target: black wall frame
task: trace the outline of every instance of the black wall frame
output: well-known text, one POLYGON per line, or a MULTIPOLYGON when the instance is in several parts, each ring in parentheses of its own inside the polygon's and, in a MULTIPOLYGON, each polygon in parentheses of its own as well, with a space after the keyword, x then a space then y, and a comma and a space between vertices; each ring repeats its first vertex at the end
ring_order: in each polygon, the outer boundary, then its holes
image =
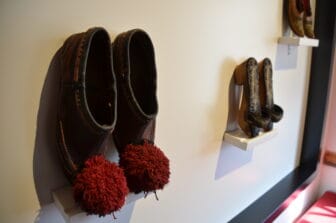
POLYGON ((279 182, 263 195, 230 221, 230 223, 257 223, 266 221, 268 217, 272 215, 289 196, 297 189, 315 172, 319 156, 321 139, 322 135, 325 112, 329 86, 329 81, 332 70, 332 54, 335 46, 333 40, 335 29, 335 25, 336 1, 322 1, 316 1, 315 26, 315 33, 320 42, 319 47, 313 49, 310 78, 306 116, 300 161, 299 166, 291 172, 279 182))

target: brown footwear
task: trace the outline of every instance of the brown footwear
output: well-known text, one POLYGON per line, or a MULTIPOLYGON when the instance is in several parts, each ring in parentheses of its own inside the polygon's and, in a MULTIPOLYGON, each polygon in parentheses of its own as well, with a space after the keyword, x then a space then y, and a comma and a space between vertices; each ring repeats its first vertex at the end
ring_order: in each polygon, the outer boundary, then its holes
POLYGON ((158 112, 158 106, 156 94, 156 84, 157 76, 155 62, 154 49, 150 38, 147 33, 142 30, 136 29, 121 34, 117 36, 113 44, 114 66, 117 80, 118 102, 117 110, 118 116, 115 130, 113 136, 120 155, 120 166, 124 169, 130 191, 137 193, 142 191, 147 192, 161 189, 168 183, 170 174, 169 167, 169 161, 162 151, 154 145, 155 127, 155 119, 158 112))
POLYGON ((259 87, 260 103, 262 111, 267 114, 271 118, 271 122, 270 123, 265 129, 265 131, 270 131, 273 127, 273 122, 277 122, 281 120, 283 115, 283 111, 281 107, 273 103, 273 82, 272 78, 273 74, 272 65, 270 59, 266 58, 258 64, 259 82, 259 87))
POLYGON ((310 0, 302 0, 302 2, 304 10, 304 18, 303 22, 304 32, 307 37, 311 38, 315 38, 313 25, 313 21, 311 9, 310 0))
POLYGON ((153 45, 149 37, 144 31, 136 29, 118 35, 113 43, 114 65, 117 80, 118 100, 118 107, 117 105, 118 116, 115 130, 113 134, 117 148, 121 152, 129 143, 138 143, 144 140, 154 142, 155 132, 155 119, 158 112, 158 105, 156 95, 156 70, 153 45))
POLYGON ((292 30, 297 36, 302 37, 304 36, 303 22, 304 12, 303 6, 301 2, 301 0, 286 0, 287 2, 287 15, 289 24, 292 30))
POLYGON ((263 114, 260 106, 259 95, 259 88, 258 66, 257 61, 253 58, 249 58, 244 62, 236 67, 234 73, 234 80, 237 85, 243 85, 243 94, 241 104, 239 109, 238 118, 238 123, 240 127, 246 135, 250 137, 254 137, 258 135, 261 127, 262 128, 266 129, 270 123, 270 118, 267 114, 263 114))
POLYGON ((112 70, 109 37, 106 31, 100 28, 93 28, 86 32, 73 35, 68 38, 60 50, 61 70, 60 98, 58 116, 58 137, 61 157, 68 177, 72 181, 89 156, 101 153, 102 145, 108 134, 111 134, 114 128, 116 120, 116 82, 112 70))
POLYGON ((116 80, 113 72, 110 43, 110 39, 108 33, 102 28, 93 28, 85 32, 72 35, 65 42, 56 55, 58 62, 58 71, 60 75, 60 83, 58 113, 57 118, 58 122, 57 134, 59 153, 60 157, 65 173, 73 185, 74 197, 75 201, 89 214, 106 215, 120 209, 124 202, 128 191, 125 177, 121 168, 108 161, 101 155, 104 141, 114 128, 116 121, 116 80))

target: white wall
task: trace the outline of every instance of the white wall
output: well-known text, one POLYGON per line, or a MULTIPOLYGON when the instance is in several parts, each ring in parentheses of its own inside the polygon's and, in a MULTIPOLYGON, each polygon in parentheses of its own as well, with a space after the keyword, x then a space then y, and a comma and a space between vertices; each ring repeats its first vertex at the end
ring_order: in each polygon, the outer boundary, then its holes
POLYGON ((259 60, 269 56, 274 62, 277 48, 277 39, 282 33, 282 1, 257 0, 251 1, 224 0, 192 1, 157 1, 153 0, 133 1, 126 0, 120 1, 67 1, 63 0, 55 1, 22 1, 1 0, 0 5, 0 57, 1 141, 0 222, 32 222, 39 207, 34 185, 32 166, 37 113, 41 91, 50 60, 67 36, 73 33, 83 31, 92 26, 104 26, 114 38, 118 33, 136 27, 145 29, 151 36, 155 46, 158 74, 158 94, 160 109, 157 124, 157 144, 161 146, 171 161, 171 183, 159 194, 160 200, 144 199, 137 201, 131 214, 129 222, 164 222, 195 222, 225 222, 237 214, 271 187, 295 167, 299 153, 306 98, 307 75, 310 59, 310 50, 306 48, 299 48, 297 68, 285 71, 274 71, 274 88, 275 102, 283 107, 285 114, 283 120, 275 126, 279 129, 278 135, 270 141, 257 147, 250 153, 243 152, 221 141, 226 126, 228 111, 228 98, 229 84, 234 67, 251 55, 259 60), (232 160, 239 162, 240 157, 247 161, 230 171, 225 171, 232 160))

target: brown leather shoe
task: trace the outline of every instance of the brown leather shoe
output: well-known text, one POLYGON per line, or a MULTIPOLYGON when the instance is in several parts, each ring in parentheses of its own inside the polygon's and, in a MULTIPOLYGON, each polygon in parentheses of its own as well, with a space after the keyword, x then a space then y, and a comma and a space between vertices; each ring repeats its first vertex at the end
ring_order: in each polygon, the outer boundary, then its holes
POLYGON ((121 34, 117 36, 113 44, 114 66, 117 80, 118 102, 117 110, 118 116, 115 130, 113 134, 116 145, 120 154, 120 166, 124 169, 130 191, 137 193, 141 191, 147 192, 162 189, 169 180, 169 161, 165 155, 154 145, 155 127, 155 119, 158 112, 158 105, 156 95, 156 81, 157 77, 153 45, 147 33, 139 29, 135 29, 121 34))
POLYGON ((110 39, 106 31, 101 28, 92 28, 86 32, 73 35, 68 38, 60 50, 61 68, 61 77, 59 106, 58 117, 58 138, 61 157, 68 177, 72 181, 85 162, 90 156, 101 153, 102 145, 108 134, 111 134, 114 128, 116 120, 116 82, 112 70, 111 57, 109 43, 110 39))
POLYGON ((158 112, 158 105, 156 95, 156 70, 153 45, 148 35, 142 30, 136 29, 118 35, 113 44, 114 64, 114 68, 117 80, 118 98, 118 107, 117 105, 118 116, 115 130, 113 134, 117 148, 121 153, 127 144, 134 143, 138 143, 144 140, 154 142, 155 132, 155 119, 158 112))
POLYGON ((303 22, 304 32, 307 37, 311 38, 315 38, 314 30, 313 25, 312 11, 311 10, 310 0, 302 0, 302 4, 304 9, 304 18, 303 22))
POLYGON ((303 23, 304 11, 303 6, 301 0, 286 0, 287 2, 287 15, 289 24, 293 32, 300 37, 303 37, 304 35, 303 23))
POLYGON ((59 154, 66 174, 73 185, 75 199, 88 214, 94 214, 105 215, 120 209, 124 202, 128 191, 125 177, 122 170, 114 164, 109 162, 101 155, 104 141, 114 128, 116 121, 116 82, 113 70, 109 34, 102 28, 93 28, 85 32, 72 35, 65 42, 58 52, 56 56, 59 63, 60 82, 58 114, 58 122, 57 137, 59 145, 59 154), (100 188, 101 184, 105 187, 100 188))

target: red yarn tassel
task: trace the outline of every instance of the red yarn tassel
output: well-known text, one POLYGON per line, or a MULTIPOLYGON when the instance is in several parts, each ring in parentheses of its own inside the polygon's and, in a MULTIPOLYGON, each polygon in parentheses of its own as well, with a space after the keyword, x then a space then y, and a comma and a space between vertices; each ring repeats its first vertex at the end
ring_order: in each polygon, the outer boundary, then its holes
POLYGON ((96 214, 100 216, 104 216, 112 213, 120 209, 123 205, 125 201, 125 197, 128 193, 127 183, 122 169, 115 164, 108 161, 101 155, 90 157, 87 161, 86 161, 82 170, 76 177, 73 186, 74 199, 81 207, 85 211, 89 214, 96 214))
POLYGON ((162 189, 169 181, 170 172, 169 167, 169 160, 159 148, 145 140, 144 144, 136 145, 131 144, 127 145, 120 157, 120 166, 124 169, 125 175, 127 179, 127 183, 130 190, 135 193, 138 193, 142 191, 148 192, 157 190, 162 189))

